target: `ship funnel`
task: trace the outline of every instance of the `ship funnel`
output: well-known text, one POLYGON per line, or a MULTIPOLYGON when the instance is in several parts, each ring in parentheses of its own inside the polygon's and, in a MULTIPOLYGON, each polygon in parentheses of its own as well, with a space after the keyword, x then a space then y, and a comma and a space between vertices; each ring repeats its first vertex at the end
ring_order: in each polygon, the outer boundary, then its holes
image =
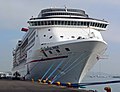
POLYGON ((28 30, 28 28, 22 28, 21 31, 27 32, 28 30))

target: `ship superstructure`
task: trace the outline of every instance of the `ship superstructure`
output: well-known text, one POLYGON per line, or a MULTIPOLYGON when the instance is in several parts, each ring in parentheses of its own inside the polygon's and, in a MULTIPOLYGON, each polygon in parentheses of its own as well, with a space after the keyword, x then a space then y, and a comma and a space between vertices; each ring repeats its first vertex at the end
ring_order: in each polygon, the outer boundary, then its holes
POLYGON ((29 24, 28 29, 23 28, 22 31, 25 31, 26 33, 22 40, 18 41, 16 48, 13 52, 13 72, 19 72, 21 75, 21 77, 25 77, 27 79, 32 79, 32 78, 36 79, 36 80, 40 78, 42 80, 51 80, 52 82, 53 83, 59 81, 63 83, 69 82, 74 83, 80 83, 85 74, 88 72, 99 59, 100 57, 105 51, 107 47, 107 43, 104 41, 100 32, 101 31, 105 31, 108 24, 108 22, 104 20, 102 20, 91 18, 85 13, 85 11, 77 9, 57 8, 46 8, 48 9, 43 9, 40 13, 36 18, 32 17, 28 22, 29 24))

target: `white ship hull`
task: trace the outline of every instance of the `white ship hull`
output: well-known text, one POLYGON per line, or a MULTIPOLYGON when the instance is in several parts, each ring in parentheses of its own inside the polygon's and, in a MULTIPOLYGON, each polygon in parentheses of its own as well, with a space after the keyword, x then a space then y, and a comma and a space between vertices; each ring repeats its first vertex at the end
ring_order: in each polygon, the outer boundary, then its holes
MULTIPOLYGON (((80 83, 85 74, 89 71, 98 60, 98 57, 102 54, 103 54, 106 48, 106 43, 102 41, 92 39, 90 40, 85 40, 81 41, 77 40, 72 42, 73 41, 67 42, 66 43, 68 44, 62 43, 60 44, 62 45, 56 45, 58 46, 60 50, 62 50, 63 52, 61 54, 54 56, 49 56, 46 58, 42 60, 33 60, 28 63, 27 62, 29 68, 29 72, 26 76, 26 79, 32 79, 32 78, 37 80, 38 79, 44 79, 53 80, 51 81, 55 82, 59 81, 63 83, 69 82, 74 83, 80 83), (64 50, 65 47, 69 48, 71 50, 68 52, 64 52, 63 50, 64 50)), ((23 71, 23 69, 20 70, 23 71)))

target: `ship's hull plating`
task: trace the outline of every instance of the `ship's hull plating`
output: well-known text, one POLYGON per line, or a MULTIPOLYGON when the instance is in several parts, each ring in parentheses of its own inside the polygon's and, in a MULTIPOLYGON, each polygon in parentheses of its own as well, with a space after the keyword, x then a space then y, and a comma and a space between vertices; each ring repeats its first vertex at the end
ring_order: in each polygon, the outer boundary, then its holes
MULTIPOLYGON (((100 55, 103 54, 106 48, 106 43, 102 41, 92 40, 89 41, 76 41, 71 43, 69 42, 66 44, 63 43, 59 45, 56 46, 58 46, 60 51, 62 51, 62 53, 57 54, 54 56, 49 56, 43 59, 37 60, 33 60, 26 64, 25 63, 26 68, 23 69, 23 68, 18 71, 21 73, 23 73, 19 71, 27 71, 26 72, 27 74, 24 72, 23 77, 25 74, 25 78, 27 79, 31 79, 33 78, 37 80, 37 79, 41 79, 44 80, 44 79, 48 80, 52 80, 52 82, 55 82, 60 81, 62 83, 70 82, 73 83, 80 83, 85 74, 87 73, 98 60, 100 55), (69 48, 71 50, 69 51, 65 51, 64 47, 65 48, 69 48)), ((18 69, 14 69, 12 70, 16 70, 18 69)))

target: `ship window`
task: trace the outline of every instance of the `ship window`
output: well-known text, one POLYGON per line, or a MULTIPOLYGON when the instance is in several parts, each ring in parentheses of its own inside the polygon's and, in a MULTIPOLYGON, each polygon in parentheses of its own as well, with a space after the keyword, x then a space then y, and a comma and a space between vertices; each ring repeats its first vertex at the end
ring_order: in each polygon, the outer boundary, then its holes
POLYGON ((100 23, 99 24, 98 22, 97 27, 99 27, 100 23))
POLYGON ((75 36, 71 36, 71 38, 75 38, 75 36))
POLYGON ((62 38, 63 38, 63 36, 59 36, 62 38))
POLYGON ((43 50, 43 54, 47 57, 49 57, 47 55, 43 50))
POLYGON ((64 25, 64 21, 61 21, 61 25, 64 25))
POLYGON ((97 27, 99 27, 99 23, 97 23, 97 27))
POLYGON ((91 22, 86 22, 86 23, 89 28, 90 23, 91 22))
POLYGON ((65 25, 67 25, 67 21, 65 21, 65 25))
POLYGON ((57 25, 60 25, 60 21, 57 21, 57 25))
POLYGON ((70 21, 68 21, 68 25, 70 25, 70 21))
POLYGON ((93 22, 93 26, 95 26, 96 23, 93 22))
POLYGON ((41 25, 43 25, 43 21, 41 21, 41 25))
POLYGON ((102 29, 104 26, 104 24, 102 24, 102 29))
POLYGON ((76 21, 76 25, 78 25, 78 21, 76 21))
POLYGON ((81 22, 81 26, 83 26, 83 22, 81 22))
POLYGON ((100 24, 101 29, 103 25, 104 24, 100 24))
POLYGON ((78 22, 78 25, 81 25, 81 22, 78 22))
POLYGON ((74 21, 71 21, 71 25, 74 25, 74 21))
POLYGON ((51 36, 48 38, 51 39, 53 37, 51 36))
POLYGON ((93 26, 93 22, 91 22, 90 26, 93 26))
POLYGON ((83 22, 83 25, 86 26, 86 22, 83 22))
POLYGON ((51 25, 54 25, 54 21, 51 21, 51 25))
POLYGON ((37 26, 37 20, 35 23, 35 26, 37 26))
POLYGON ((48 21, 48 25, 51 25, 51 21, 48 21))
POLYGON ((106 23, 104 28, 108 27, 107 26, 107 25, 106 23))
POLYGON ((61 52, 57 49, 56 51, 59 53, 61 52))
POLYGON ((66 51, 70 51, 70 49, 69 48, 65 48, 66 51))
POLYGON ((77 22, 73 21, 73 25, 76 25, 76 23, 77 22))
POLYGON ((49 51, 50 54, 52 54, 52 51, 49 51))
POLYGON ((38 25, 40 25, 40 21, 38 21, 38 25))
POLYGON ((104 28, 104 24, 102 24, 102 28, 104 28))
POLYGON ((32 22, 32 26, 35 26, 35 22, 32 22))
POLYGON ((73 21, 71 21, 71 25, 73 25, 73 21))
POLYGON ((97 23, 95 23, 95 27, 97 27, 97 23))
POLYGON ((78 25, 78 21, 76 21, 75 25, 78 25))
POLYGON ((54 21, 55 25, 57 25, 57 21, 54 21))
POLYGON ((103 24, 101 24, 100 26, 102 29, 103 24))
POLYGON ((98 25, 101 27, 102 27, 102 24, 98 25))
POLYGON ((37 20, 35 23, 35 26, 39 25, 38 24, 37 20))
POLYGON ((79 25, 79 21, 78 22, 77 20, 76 25, 79 25))
POLYGON ((104 23, 104 28, 106 28, 106 25, 104 23))
POLYGON ((44 25, 47 25, 47 21, 44 21, 44 25))
POLYGON ((77 39, 80 39, 83 38, 79 36, 77 39))
MULTIPOLYGON (((64 21, 54 20, 52 21, 39 21, 29 22, 30 26, 36 26, 49 25, 67 25, 80 26, 85 26, 89 27, 90 26, 97 27, 106 28, 107 24, 104 24, 95 22, 91 22, 79 21, 64 21)), ((50 31, 49 29, 48 31, 50 31)))
POLYGON ((61 25, 63 25, 64 21, 61 21, 61 25))
POLYGON ((105 28, 105 24, 103 24, 103 28, 105 28))
POLYGON ((95 23, 93 21, 91 25, 94 27, 95 23))

